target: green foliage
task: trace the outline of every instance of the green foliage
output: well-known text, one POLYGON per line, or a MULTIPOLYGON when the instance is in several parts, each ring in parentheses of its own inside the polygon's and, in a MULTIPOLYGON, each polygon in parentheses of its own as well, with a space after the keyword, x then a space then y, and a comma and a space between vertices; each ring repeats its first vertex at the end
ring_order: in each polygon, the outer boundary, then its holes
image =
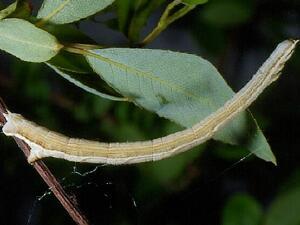
POLYGON ((86 91, 99 97, 100 97, 111 100, 118 101, 126 100, 122 97, 118 97, 112 96, 108 94, 102 93, 96 89, 100 89, 92 86, 97 86, 97 82, 101 83, 100 82, 100 81, 95 78, 95 74, 77 73, 78 72, 67 71, 51 65, 52 64, 46 64, 50 67, 58 74, 70 82, 86 91))
POLYGON ((300 190, 299 186, 300 182, 300 171, 298 167, 294 172, 281 186, 278 194, 268 208, 265 214, 265 217, 263 225, 300 225, 300 213, 299 215, 300 207, 300 190))
MULTIPOLYGON (((140 49, 102 49, 91 51, 97 55, 86 57, 95 71, 109 84, 126 97, 133 100, 137 104, 151 111, 155 112, 160 116, 167 118, 185 127, 190 127, 215 111, 234 95, 234 93, 222 78, 216 69, 207 61, 197 56, 181 53, 160 50, 140 49)), ((242 113, 220 131, 214 138, 230 144, 244 144, 243 134, 250 126, 253 130, 246 138, 251 140, 246 143, 248 149, 259 157, 275 163, 275 159, 266 140, 260 130, 246 113, 242 113)))
POLYGON ((142 29, 145 25, 150 16, 153 12, 155 10, 167 0, 158 0, 154 1, 150 0, 116 0, 118 18, 119 28, 129 39, 131 42, 135 43, 139 41, 140 33, 142 29))
POLYGON ((25 0, 18 0, 17 3, 16 8, 9 16, 9 17, 16 18, 26 19, 30 19, 31 13, 32 13, 32 9, 29 2, 25 0))
MULTIPOLYGON (((114 21, 114 28, 122 32, 129 40, 132 47, 143 47, 140 37, 151 16, 156 12, 164 12, 173 0, 45 0, 36 18, 32 14, 31 4, 25 0, 18 0, 7 6, 0 2, 0 49, 16 56, 24 61, 37 62, 46 62, 47 66, 40 64, 26 63, 7 57, 12 62, 8 76, 1 69, 0 86, 12 109, 23 113, 51 129, 77 136, 106 141, 124 141, 145 140, 165 135, 183 129, 176 124, 189 127, 213 112, 234 94, 215 68, 201 57, 180 53, 158 50, 136 49, 117 49, 111 48, 92 51, 98 56, 88 58, 92 68, 83 54, 76 54, 63 51, 72 47, 82 52, 96 48, 99 40, 94 40, 83 32, 80 20, 89 17, 97 30, 101 30, 97 23, 103 22, 92 16, 104 9, 109 21, 114 21), (124 102, 115 102, 109 100, 124 100, 120 94, 131 99, 135 104, 124 102), (140 106, 172 121, 165 120, 136 106, 140 106), (77 85, 81 90, 66 83, 77 85)), ((120 211, 127 213, 126 207, 120 207, 115 202, 127 202, 117 198, 120 190, 125 187, 126 196, 138 199, 137 215, 140 224, 144 224, 143 219, 150 223, 145 213, 156 219, 157 211, 163 209, 161 214, 168 215, 168 210, 181 210, 182 214, 177 216, 184 218, 184 222, 177 221, 165 222, 164 217, 156 223, 187 224, 186 217, 192 213, 194 195, 198 205, 199 196, 207 195, 205 188, 213 190, 213 197, 223 202, 224 192, 250 189, 255 197, 245 194, 235 194, 226 202, 219 225, 300 225, 300 174, 296 174, 287 184, 283 185, 279 181, 292 166, 280 159, 280 167, 273 168, 263 164, 258 166, 253 161, 244 165, 239 163, 248 155, 248 150, 265 160, 276 162, 266 139, 250 113, 245 111, 229 124, 213 138, 230 144, 213 143, 203 144, 190 151, 162 161, 118 168, 100 167, 100 173, 93 177, 93 182, 100 187, 93 197, 104 193, 113 208, 110 212, 118 223, 135 224, 116 214, 120 211), (216 155, 224 161, 234 161, 233 167, 224 166, 227 173, 223 173, 224 165, 215 159, 216 155), (200 163, 196 160, 206 148, 213 151, 207 151, 200 163), (109 190, 117 193, 107 193, 103 183, 109 182, 109 190), (118 184, 121 179, 130 179, 130 184, 118 184), (176 201, 176 207, 169 206, 170 198, 176 201), (274 188, 279 188, 279 193, 274 196, 274 188), (218 179, 211 182, 217 172, 218 179), (245 170, 239 170, 246 165, 245 170), (130 173, 123 175, 129 169, 130 173), (168 209, 165 214, 165 204, 168 209)), ((296 24, 287 24, 281 16, 289 4, 281 2, 284 7, 275 14, 273 10, 268 10, 268 1, 236 0, 175 0, 175 4, 171 7, 167 18, 171 18, 184 8, 207 3, 179 25, 191 27, 199 43, 203 56, 213 58, 220 69, 231 71, 232 54, 247 53, 253 46, 249 41, 258 40, 268 40, 272 45, 287 36, 286 31, 296 24), (248 31, 253 32, 253 27, 259 27, 259 32, 253 33, 253 37, 243 39, 248 31), (241 46, 240 41, 244 41, 241 52, 237 51, 241 46)), ((288 99, 288 106, 273 109, 275 113, 263 112, 269 118, 259 122, 270 121, 267 127, 269 135, 284 124, 293 127, 288 131, 292 132, 297 120, 285 109, 296 106, 291 99, 296 98, 297 88, 293 94, 286 96, 280 92, 283 100, 277 97, 276 101, 284 102, 288 99), (272 122, 272 115, 279 112, 283 122, 277 123, 272 122)), ((10 175, 19 174, 19 179, 2 181, 8 186, 18 180, 22 180, 14 151, 2 151, 2 167, 10 168, 10 175), (13 154, 7 161, 8 154, 13 154)), ((285 141, 283 131, 278 131, 279 135, 269 139, 276 139, 276 147, 284 157, 291 157, 292 140, 285 141), (287 142, 280 146, 280 142, 287 142)), ((57 173, 64 173, 63 177, 67 177, 72 169, 68 168, 68 164, 57 160, 57 173)), ((297 16, 298 5, 293 3, 289 13, 293 12, 292 22, 297 16)), ((81 186, 86 194, 89 184, 85 186, 90 177, 86 176, 81 186)), ((213 205, 212 217, 217 220, 215 213, 220 216, 217 205, 213 205)), ((215 200, 209 198, 203 207, 206 211, 215 200)), ((99 201, 95 205, 89 204, 98 210, 107 204, 99 201)), ((296 72, 298 67, 298 57, 290 64, 296 72)), ((36 196, 44 187, 34 190, 30 184, 30 190, 36 196)), ((199 224, 217 224, 205 222, 206 218, 201 216, 199 224)), ((57 222, 57 217, 50 217, 57 225, 70 222, 57 222)), ((28 183, 38 185, 30 177, 26 176, 28 183)), ((260 47, 272 48, 265 43, 260 41, 260 47)), ((11 222, 15 219, 4 212, 11 222)), ((235 69, 240 70, 240 61, 235 69)), ((5 150, 9 146, 3 141, 5 150)), ((122 42, 115 46, 124 46, 122 42)), ((86 165, 77 165, 86 169, 86 165)), ((45 217, 49 217, 48 213, 43 213, 45 217)), ((294 160, 286 160, 290 164, 294 160)), ((291 79, 296 83, 297 79, 291 79)))
POLYGON ((186 176, 185 171, 186 173, 187 166, 193 162, 204 150, 204 145, 201 145, 194 149, 195 150, 190 151, 185 154, 178 155, 174 157, 159 161, 156 163, 148 163, 140 165, 139 168, 140 172, 142 175, 138 185, 138 195, 143 196, 153 192, 156 192, 162 189, 162 186, 165 189, 169 188, 176 180, 178 185, 173 185, 179 187, 178 182, 182 177, 186 176))
MULTIPOLYGON (((96 55, 87 57, 93 68, 108 84, 127 98, 139 105, 185 127, 190 127, 221 107, 234 93, 214 67, 208 62, 200 57, 187 54, 158 50, 124 49, 107 49, 91 51, 96 55)), ((86 51, 80 48, 90 48, 86 44, 95 42, 81 32, 75 26, 63 24, 73 22, 95 14, 114 2, 113 0, 97 1, 56 0, 52 1, 45 0, 37 16, 41 20, 36 24, 44 29, 43 30, 24 20, 12 19, 1 20, 0 26, 3 42, 1 48, 25 61, 42 62, 51 60, 46 64, 68 81, 94 95, 112 100, 125 100, 120 97, 114 97, 110 88, 104 84, 101 79, 96 79, 95 75, 83 57, 67 53, 57 54, 62 46, 57 42, 56 38, 63 43, 67 43, 67 48, 74 46, 77 54, 86 51), (81 44, 71 44, 77 41, 81 44)), ((243 146, 264 160, 275 162, 275 158, 264 136, 250 113, 242 113, 213 138, 230 144, 243 146)), ((117 0, 115 5, 117 9, 119 29, 127 35, 132 42, 138 42, 140 33, 153 11, 163 4, 165 0, 154 1, 146 0, 123 1, 117 0)), ((244 4, 249 4, 248 0, 243 3, 233 0, 224 4, 221 0, 210 1, 214 11, 207 7, 203 16, 207 23, 221 21, 221 26, 229 26, 243 22, 251 15, 239 12, 238 7, 244 9, 244 4), (234 20, 224 20, 220 18, 215 21, 215 15, 221 16, 229 10, 231 6, 239 15, 233 16, 234 20)), ((165 15, 176 18, 176 12, 171 12, 181 3, 189 5, 205 4, 207 0, 185 0, 181 2, 173 1, 167 6, 165 15)), ((192 7, 184 6, 181 10, 188 12, 192 7)), ((12 14, 16 7, 9 8, 12 14)), ((81 113, 86 110, 76 110, 81 113)))
MULTIPOLYGON (((72 43, 91 44, 95 44, 95 40, 94 42, 90 37, 86 35, 81 31, 74 26, 75 25, 69 24, 58 25, 50 24, 45 24, 43 27, 44 31, 45 30, 56 37, 59 42, 64 43, 64 42, 68 43, 72 43)), ((74 56, 69 58, 71 61, 74 57, 74 56)))
POLYGON ((299 216, 300 208, 300 187, 293 189, 286 193, 284 193, 278 196, 272 204, 266 216, 266 219, 264 225, 299 225, 300 223, 300 214, 299 216))
POLYGON ((64 71, 77 73, 82 74, 88 74, 93 72, 86 60, 84 56, 78 55, 77 55, 63 51, 62 51, 46 63, 51 65, 53 65, 52 66, 64 71))
POLYGON ((119 30, 126 34, 127 34, 127 27, 129 26, 131 17, 131 13, 133 13, 135 7, 134 6, 134 5, 136 1, 134 0, 116 0, 115 2, 117 10, 117 14, 118 26, 119 30))
POLYGON ((248 155, 249 153, 246 149, 241 146, 229 145, 221 144, 217 144, 213 152, 216 156, 224 160, 231 161, 237 161, 248 155))
POLYGON ((9 5, 5 8, 0 11, 0 19, 5 19, 3 18, 9 17, 27 19, 30 17, 31 12, 31 8, 29 3, 25 0, 18 0, 13 3, 9 5))
POLYGON ((222 27, 231 27, 240 24, 244 23, 249 20, 249 19, 252 15, 253 10, 252 3, 251 1, 247 0, 244 1, 234 0, 225 1, 221 0, 212 0, 203 11, 201 15, 204 21, 211 25, 222 27))
POLYGON ((38 13, 37 18, 45 20, 49 22, 57 24, 61 24, 70 23, 92 15, 102 10, 115 1, 113 0, 83 0, 85 1, 77 0, 45 0, 41 8, 38 13))
POLYGON ((18 1, 17 1, 13 3, 8 6, 4 9, 3 8, 0 12, 0 19, 2 19, 8 16, 13 13, 16 9, 17 7, 18 1))
POLYGON ((122 101, 126 100, 125 98, 112 96, 113 95, 118 95, 109 87, 106 84, 98 75, 94 73, 84 57, 80 55, 76 55, 71 53, 65 52, 61 52, 46 63, 49 67, 53 69, 56 73, 60 75, 67 80, 85 91, 100 97, 111 100, 118 101, 122 101), (104 92, 108 92, 108 94, 102 93, 104 92))
POLYGON ((300 225, 300 217, 299 213, 300 209, 300 196, 299 179, 300 181, 299 170, 293 176, 288 179, 288 182, 287 182, 281 186, 284 187, 284 191, 281 191, 269 205, 267 210, 263 213, 262 207, 253 197, 248 194, 237 194, 232 196, 226 203, 223 210, 222 225, 300 225))
POLYGON ((183 3, 190 5, 197 5, 204 4, 208 2, 208 0, 182 0, 183 3))
POLYGON ((57 42, 55 37, 48 33, 36 27, 30 23, 24 20, 20 19, 11 18, 0 21, 0 49, 1 49, 25 61, 36 62, 42 62, 46 61, 50 59, 58 53, 62 46, 57 42))
POLYGON ((263 213, 262 208, 256 200, 250 196, 245 194, 236 194, 228 200, 223 210, 223 212, 222 225, 260 225, 262 221, 262 219, 263 213))

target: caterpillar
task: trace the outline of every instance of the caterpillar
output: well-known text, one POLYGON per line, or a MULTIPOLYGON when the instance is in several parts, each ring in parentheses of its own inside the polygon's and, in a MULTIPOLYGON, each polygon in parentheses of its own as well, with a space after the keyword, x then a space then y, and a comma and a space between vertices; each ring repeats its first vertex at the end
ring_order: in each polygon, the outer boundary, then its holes
POLYGON ((49 130, 25 119, 22 115, 9 112, 4 115, 7 121, 3 127, 3 133, 8 136, 14 136, 21 139, 29 145, 31 152, 28 158, 28 162, 32 163, 37 160, 47 157, 51 157, 63 159, 76 162, 99 163, 117 165, 139 163, 149 161, 155 161, 170 157, 190 149, 208 140, 225 124, 240 112, 246 109, 262 92, 269 85, 278 78, 285 64, 291 56, 299 40, 287 40, 281 42, 248 83, 219 109, 205 118, 201 121, 190 128, 156 139, 146 141, 142 141, 118 143, 107 143, 75 138, 71 138, 49 130))

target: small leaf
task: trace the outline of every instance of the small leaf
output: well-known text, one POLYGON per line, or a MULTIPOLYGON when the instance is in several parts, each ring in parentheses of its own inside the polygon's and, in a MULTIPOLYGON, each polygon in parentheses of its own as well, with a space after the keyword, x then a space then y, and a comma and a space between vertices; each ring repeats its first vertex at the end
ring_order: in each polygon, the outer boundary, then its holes
POLYGON ((276 199, 272 204, 266 216, 266 221, 263 225, 299 225, 300 223, 300 188, 295 188, 297 189, 290 190, 289 192, 282 194, 276 198, 276 199))
POLYGON ((123 33, 127 33, 126 28, 128 27, 129 21, 131 15, 130 15, 133 11, 134 5, 132 4, 136 1, 130 0, 116 0, 117 12, 117 17, 119 30, 123 32, 123 33))
POLYGON ((182 3, 189 5, 197 5, 204 4, 208 2, 208 0, 182 0, 182 3))
POLYGON ((41 19, 45 21, 57 24, 61 24, 70 23, 90 16, 100 11, 108 6, 114 2, 114 0, 83 0, 85 1, 79 0, 44 0, 43 4, 38 13, 37 18, 41 19))
POLYGON ((3 8, 0 12, 0 19, 2 19, 8 16, 13 13, 16 9, 17 7, 18 1, 15 1, 15 2, 11 4, 4 9, 3 8))
MULTIPOLYGON (((185 127, 190 127, 203 119, 221 107, 228 100, 235 94, 226 83, 216 69, 207 61, 198 56, 187 54, 161 50, 139 49, 121 49, 113 48, 111 49, 101 49, 90 51, 91 53, 87 58, 94 71, 100 75, 106 82, 126 97, 130 98, 137 104, 151 111, 155 112, 160 116, 167 118, 185 127)), ((275 163, 275 159, 265 138, 253 119, 249 114, 244 112, 239 114, 236 118, 226 125, 214 138, 223 142, 233 144, 245 145, 248 149, 259 157, 267 161, 271 161, 275 163)))
MULTIPOLYGON (((147 21, 153 12, 167 0, 158 0, 154 1, 148 0, 116 0, 116 10, 118 22, 118 26, 119 30, 125 34, 133 44, 139 41, 140 32, 147 22, 147 21)), ((110 27, 112 24, 110 22, 110 27)), ((113 22, 115 21, 110 21, 113 22)))
POLYGON ((92 77, 96 75, 94 74, 87 74, 72 72, 63 70, 56 67, 48 63, 45 63, 57 73, 70 82, 88 92, 97 96, 107 99, 117 101, 126 101, 126 99, 121 97, 117 97, 104 93, 101 92, 96 89, 95 84, 100 83, 97 79, 97 77, 92 77))
POLYGON ((43 30, 36 27, 32 24, 27 21, 20 19, 10 18, 12 19, 5 19, 0 21, 0 49, 1 49, 25 61, 36 62, 42 62, 46 61, 50 59, 57 54, 62 47, 62 45, 58 43, 55 37, 43 30))
POLYGON ((244 194, 238 194, 229 199, 224 208, 223 213, 222 225, 260 225, 262 220, 262 214, 263 216, 262 208, 255 199, 254 200, 251 196, 244 194))

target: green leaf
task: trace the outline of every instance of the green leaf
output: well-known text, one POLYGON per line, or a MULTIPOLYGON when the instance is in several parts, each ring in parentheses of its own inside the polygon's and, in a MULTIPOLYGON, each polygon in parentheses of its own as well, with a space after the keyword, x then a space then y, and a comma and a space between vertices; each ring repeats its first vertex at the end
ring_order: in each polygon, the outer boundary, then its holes
POLYGON ((32 24, 27 21, 20 19, 10 18, 12 19, 5 19, 0 21, 0 49, 1 49, 25 61, 36 62, 42 62, 46 61, 50 59, 57 54, 62 47, 62 45, 58 43, 55 37, 43 30, 36 27, 32 24))
POLYGON ((182 0, 182 3, 189 5, 195 5, 204 4, 208 2, 208 0, 182 0))
POLYGON ((135 3, 134 8, 135 6, 134 12, 130 21, 128 32, 128 38, 134 43, 138 42, 139 40, 140 33, 142 29, 145 25, 150 16, 159 6, 163 4, 166 0, 157 0, 153 1, 149 0, 135 0, 135 3))
POLYGON ((98 81, 96 76, 95 78, 95 74, 86 74, 73 72, 64 70, 56 67, 48 63, 46 63, 49 67, 53 69, 56 73, 60 75, 67 80, 77 86, 90 93, 103 98, 116 101, 126 101, 126 99, 121 97, 117 97, 98 91, 96 87, 93 86, 98 83, 99 85, 99 79, 98 81))
MULTIPOLYGON (((190 127, 214 112, 235 94, 214 67, 207 61, 198 56, 182 53, 161 50, 139 49, 113 48, 111 49, 101 49, 90 51, 91 55, 87 56, 88 61, 96 73, 97 73, 110 85, 116 90, 126 97, 133 100, 136 104, 156 113, 160 116, 167 118, 185 127, 190 127)), ((248 113, 241 113, 217 134, 214 139, 222 141, 226 143, 244 145, 252 152, 262 159, 275 163, 275 159, 265 138, 253 119, 248 113)))
POLYGON ((0 13, 0 19, 2 19, 8 16, 15 11, 17 7, 18 1, 15 1, 15 2, 6 7, 6 8, 1 10, 0 13))
MULTIPOLYGON (((116 0, 116 8, 118 23, 119 30, 125 34, 133 44, 139 42, 140 32, 147 22, 152 13, 167 0, 158 0, 154 1, 148 0, 116 0)), ((112 24, 110 22, 110 27, 112 24)), ((110 21, 113 22, 115 21, 110 21)))
POLYGON ((135 0, 116 0, 117 12, 117 17, 119 30, 123 32, 123 33, 127 33, 126 29, 128 26, 129 21, 130 17, 130 13, 132 13, 135 0))
POLYGON ((83 0, 85 1, 79 0, 44 0, 43 4, 38 13, 37 18, 41 19, 45 21, 57 24, 61 24, 70 23, 90 16, 102 10, 115 1, 113 0, 83 0))
POLYGON ((297 188, 286 193, 282 194, 276 198, 276 199, 272 204, 266 215, 266 221, 263 225, 299 225, 300 223, 300 188, 297 188))
POLYGON ((251 196, 244 194, 238 194, 229 199, 229 200, 226 204, 223 211, 222 225, 260 225, 262 220, 262 214, 263 216, 262 208, 255 199, 254 200, 251 196))
POLYGON ((70 82, 90 93, 103 98, 116 101, 124 101, 128 100, 122 97, 116 97, 112 95, 120 95, 111 89, 113 88, 107 86, 105 82, 96 74, 93 71, 83 56, 79 55, 72 54, 67 52, 62 52, 57 55, 45 64, 51 68, 57 73, 70 82), (107 94, 103 93, 107 91, 107 94))

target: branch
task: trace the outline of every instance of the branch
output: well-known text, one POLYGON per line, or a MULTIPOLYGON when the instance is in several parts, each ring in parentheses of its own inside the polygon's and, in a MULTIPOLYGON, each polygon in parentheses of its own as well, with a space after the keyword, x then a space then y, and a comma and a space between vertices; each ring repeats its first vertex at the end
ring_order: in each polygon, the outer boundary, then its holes
MULTIPOLYGON (((44 181, 49 187, 49 188, 65 209, 76 224, 81 225, 87 225, 89 224, 87 220, 83 214, 80 211, 72 197, 68 195, 55 177, 51 172, 47 166, 41 161, 37 161, 32 164, 32 165, 39 174, 44 181)), ((25 154, 26 158, 29 156, 30 152, 30 147, 23 141, 15 137, 13 137, 15 141, 19 147, 23 152, 25 154)), ((1 97, 0 98, 0 126, 3 126, 6 122, 5 117, 4 119, 3 113, 7 113, 7 108, 1 97)))
POLYGON ((169 4, 163 13, 157 25, 144 39, 139 45, 141 47, 146 45, 153 41, 154 39, 172 23, 185 15, 190 11, 195 8, 195 5, 186 5, 175 13, 171 14, 171 12, 177 5, 181 4, 181 1, 179 0, 175 0, 169 4))

